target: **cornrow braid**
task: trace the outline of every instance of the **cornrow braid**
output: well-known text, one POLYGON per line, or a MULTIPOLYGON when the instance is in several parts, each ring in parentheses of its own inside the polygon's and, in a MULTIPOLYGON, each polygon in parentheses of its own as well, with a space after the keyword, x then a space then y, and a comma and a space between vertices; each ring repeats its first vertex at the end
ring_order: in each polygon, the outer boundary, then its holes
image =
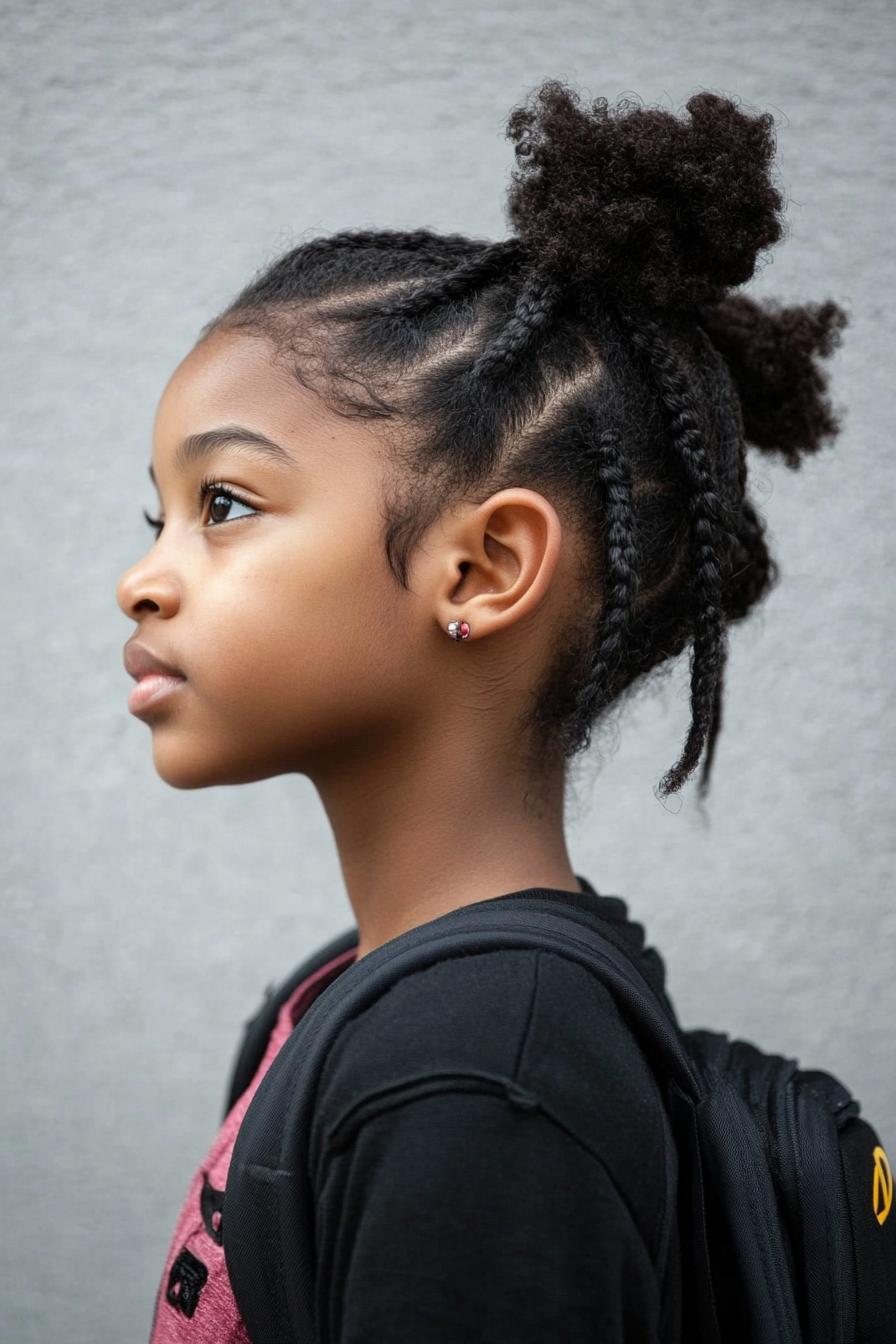
POLYGON ((477 242, 460 233, 440 235, 428 228, 409 231, 389 230, 345 230, 300 244, 283 258, 292 257, 302 261, 311 261, 331 251, 342 248, 379 250, 410 253, 423 252, 435 259, 454 260, 469 255, 478 248, 490 244, 477 242))
POLYGON ((498 277, 502 278, 510 272, 523 255, 517 239, 509 239, 486 246, 479 252, 465 259, 451 272, 424 283, 412 292, 379 304, 379 312, 384 315, 412 318, 421 315, 431 308, 463 297, 498 277))
MULTIPOLYGON (((259 310, 294 300, 298 279, 331 257, 336 258, 344 252, 415 256, 434 263, 455 265, 459 262, 478 255, 491 244, 458 233, 440 235, 429 229, 408 231, 386 230, 353 230, 349 229, 304 242, 286 252, 246 286, 229 307, 232 313, 238 308, 259 310)), ((201 329, 200 339, 207 335, 221 319, 219 314, 201 329)))
MULTIPOLYGON (((662 797, 678 790, 694 770, 707 737, 714 743, 721 720, 721 688, 727 652, 727 636, 723 603, 723 584, 732 548, 732 522, 713 475, 697 403, 685 371, 656 319, 642 313, 635 316, 620 304, 620 312, 633 344, 647 356, 669 421, 669 440, 687 482, 693 573, 693 652, 691 670, 691 723, 680 758, 661 780, 657 790, 662 797)), ((709 787, 709 771, 705 766, 697 789, 702 798, 709 787)))
POLYGON ((500 334, 489 343, 477 358, 470 371, 470 377, 475 382, 497 370, 503 372, 512 367, 522 352, 529 348, 536 337, 547 327, 555 313, 562 293, 562 287, 554 281, 530 276, 525 282, 517 298, 513 314, 500 334))

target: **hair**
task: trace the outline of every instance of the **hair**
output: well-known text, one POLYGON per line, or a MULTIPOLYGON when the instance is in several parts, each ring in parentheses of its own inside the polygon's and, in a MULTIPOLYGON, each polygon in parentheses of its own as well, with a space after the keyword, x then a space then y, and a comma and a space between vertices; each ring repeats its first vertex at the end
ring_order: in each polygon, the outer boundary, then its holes
POLYGON ((686 102, 689 121, 626 99, 611 107, 603 97, 584 108, 580 96, 558 80, 547 80, 510 114, 506 129, 517 156, 506 203, 511 236, 499 242, 453 233, 349 230, 305 242, 268 264, 200 334, 223 328, 265 334, 298 382, 320 394, 338 415, 385 422, 389 466, 384 495, 384 549, 395 579, 405 587, 416 542, 447 507, 515 485, 536 488, 550 498, 578 545, 577 593, 553 658, 521 713, 518 726, 534 761, 567 760, 590 745, 592 730, 605 711, 689 645, 691 722, 679 757, 657 786, 662 796, 681 789, 706 749, 698 793, 706 794, 721 719, 728 625, 744 618, 780 577, 760 517, 747 492, 746 446, 779 454, 792 469, 840 430, 817 359, 833 351, 848 317, 835 302, 788 306, 728 292, 752 277, 759 255, 782 236, 782 197, 769 176, 775 147, 772 115, 748 115, 727 98, 701 91, 686 102))

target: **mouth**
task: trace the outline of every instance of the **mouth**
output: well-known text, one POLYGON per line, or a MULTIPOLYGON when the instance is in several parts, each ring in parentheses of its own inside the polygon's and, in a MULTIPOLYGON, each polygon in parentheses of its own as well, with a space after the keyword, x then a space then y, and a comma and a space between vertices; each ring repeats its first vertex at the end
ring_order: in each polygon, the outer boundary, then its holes
POLYGON ((150 673, 141 677, 130 693, 128 699, 128 709, 132 714, 139 715, 172 696, 186 684, 187 678, 178 675, 168 674, 150 673))
POLYGON ((124 645, 123 658, 125 669, 138 682, 128 697, 128 710, 134 714, 141 714, 161 703, 186 684, 187 679, 176 666, 165 661, 138 641, 133 636, 124 645))

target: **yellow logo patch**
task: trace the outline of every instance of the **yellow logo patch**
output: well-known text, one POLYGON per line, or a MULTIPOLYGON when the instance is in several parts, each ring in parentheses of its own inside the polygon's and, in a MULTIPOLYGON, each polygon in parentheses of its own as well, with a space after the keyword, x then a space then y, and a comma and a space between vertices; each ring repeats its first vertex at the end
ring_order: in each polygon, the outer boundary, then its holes
POLYGON ((873 1210, 879 1224, 883 1225, 892 1208, 893 1200, 893 1174, 886 1153, 882 1146, 876 1145, 873 1150, 874 1165, 872 1198, 873 1210))

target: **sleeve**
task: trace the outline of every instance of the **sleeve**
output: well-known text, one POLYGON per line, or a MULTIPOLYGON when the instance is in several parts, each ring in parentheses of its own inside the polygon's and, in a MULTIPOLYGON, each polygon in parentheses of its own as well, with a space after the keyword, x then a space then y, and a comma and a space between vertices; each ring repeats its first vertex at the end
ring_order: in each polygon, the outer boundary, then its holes
POLYGON ((414 1097, 365 1118, 342 1149, 326 1150, 321 1167, 316 1211, 317 1265, 316 1305, 321 1344, 590 1344, 650 1344, 659 1338, 660 1296, 651 1259, 623 1195, 600 1159, 541 1110, 517 1108, 499 1094, 446 1089, 414 1097))

